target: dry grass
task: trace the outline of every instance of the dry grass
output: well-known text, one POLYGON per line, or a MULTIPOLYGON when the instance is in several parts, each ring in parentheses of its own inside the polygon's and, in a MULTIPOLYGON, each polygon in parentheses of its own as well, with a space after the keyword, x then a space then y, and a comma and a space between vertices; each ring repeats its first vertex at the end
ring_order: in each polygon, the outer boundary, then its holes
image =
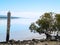
POLYGON ((36 45, 46 45, 44 44, 53 45, 60 45, 60 42, 56 41, 44 41, 46 42, 41 42, 36 45))

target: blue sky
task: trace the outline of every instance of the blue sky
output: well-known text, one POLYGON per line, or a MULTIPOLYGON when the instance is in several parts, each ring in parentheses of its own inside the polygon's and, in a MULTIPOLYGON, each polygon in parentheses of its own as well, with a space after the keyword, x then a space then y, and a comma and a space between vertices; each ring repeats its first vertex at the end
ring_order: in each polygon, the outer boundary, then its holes
POLYGON ((40 14, 47 12, 58 12, 59 14, 60 10, 60 0, 0 0, 0 14, 5 14, 5 16, 7 12, 10 11, 11 11, 12 15, 26 17, 36 17, 40 16, 40 14))

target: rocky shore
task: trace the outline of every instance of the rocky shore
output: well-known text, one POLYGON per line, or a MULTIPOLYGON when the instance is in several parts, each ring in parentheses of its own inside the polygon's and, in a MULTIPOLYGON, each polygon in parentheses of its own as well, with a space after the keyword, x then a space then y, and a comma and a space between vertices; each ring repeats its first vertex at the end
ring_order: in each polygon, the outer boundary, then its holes
POLYGON ((15 41, 16 40, 11 40, 7 43, 8 42, 0 42, 0 45, 60 45, 60 41, 51 41, 41 40, 33 39, 31 40, 27 40, 19 41, 21 40, 15 41))

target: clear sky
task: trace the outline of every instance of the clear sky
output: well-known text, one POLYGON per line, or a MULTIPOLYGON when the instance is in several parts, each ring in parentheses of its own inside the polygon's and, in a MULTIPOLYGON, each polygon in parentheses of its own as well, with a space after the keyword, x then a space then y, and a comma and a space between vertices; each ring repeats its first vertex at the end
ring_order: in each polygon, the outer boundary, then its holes
POLYGON ((0 0, 0 14, 5 14, 6 16, 7 11, 9 11, 13 14, 12 15, 24 17, 29 17, 27 18, 32 17, 33 18, 34 16, 34 18, 39 16, 43 13, 48 12, 58 12, 59 14, 60 10, 60 0, 0 0))

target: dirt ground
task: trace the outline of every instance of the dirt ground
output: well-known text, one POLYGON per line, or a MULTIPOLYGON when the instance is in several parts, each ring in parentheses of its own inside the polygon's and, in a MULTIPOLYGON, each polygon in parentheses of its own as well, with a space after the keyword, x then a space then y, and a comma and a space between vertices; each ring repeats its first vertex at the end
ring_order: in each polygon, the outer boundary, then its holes
POLYGON ((40 42, 36 45, 60 45, 60 42, 58 41, 46 41, 44 42, 40 42))

